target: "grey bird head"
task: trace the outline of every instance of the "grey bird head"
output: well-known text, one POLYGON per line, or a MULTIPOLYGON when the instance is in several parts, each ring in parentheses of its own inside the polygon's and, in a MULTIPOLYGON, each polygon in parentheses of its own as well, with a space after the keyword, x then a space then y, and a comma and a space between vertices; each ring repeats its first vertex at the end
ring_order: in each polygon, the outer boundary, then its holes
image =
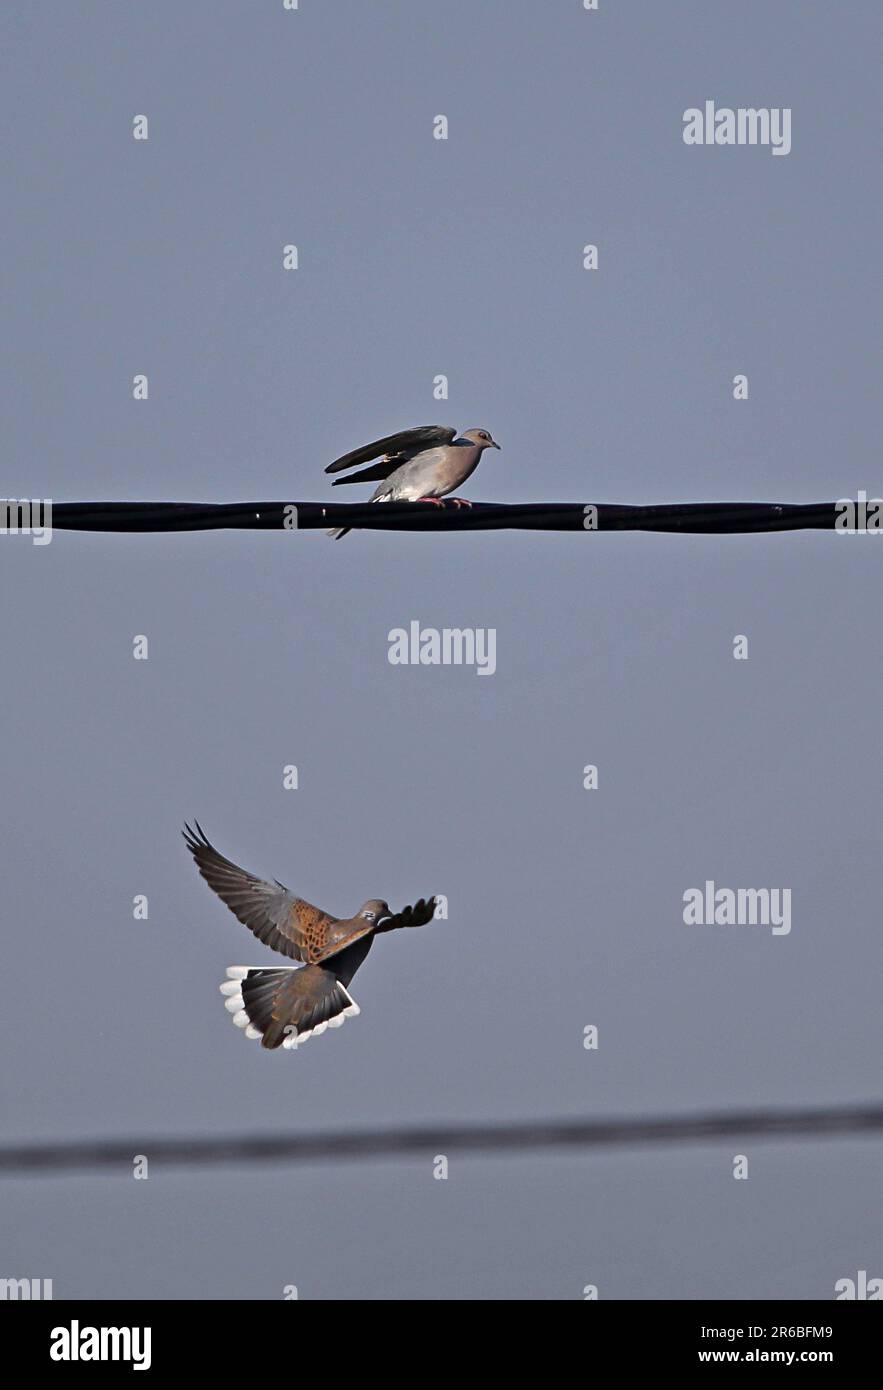
POLYGON ((388 918, 392 916, 388 904, 384 900, 372 899, 365 902, 359 910, 356 916, 370 922, 377 922, 384 918, 388 918))
POLYGON ((500 445, 494 441, 490 433, 484 429, 471 429, 464 432, 461 437, 469 440, 483 449, 489 447, 500 449, 500 445))

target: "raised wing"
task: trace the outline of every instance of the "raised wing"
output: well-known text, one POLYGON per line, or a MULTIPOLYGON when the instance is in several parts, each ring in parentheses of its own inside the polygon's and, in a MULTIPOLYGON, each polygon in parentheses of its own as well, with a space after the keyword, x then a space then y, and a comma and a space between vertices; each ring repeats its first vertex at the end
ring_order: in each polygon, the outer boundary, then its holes
POLYGON ((409 456, 399 453, 384 456, 380 461, 346 476, 337 477, 332 481, 332 486, 337 486, 361 482, 378 481, 384 480, 403 463, 407 461, 409 456))
POLYGON ((202 877, 241 922, 249 928, 258 939, 283 955, 304 962, 315 961, 321 957, 329 930, 338 919, 294 895, 280 883, 264 881, 226 859, 210 843, 198 823, 194 821, 195 829, 185 826, 184 839, 202 877))
POLYGON ((377 932, 384 932, 407 927, 418 927, 426 924, 432 920, 437 906, 437 901, 434 896, 427 900, 422 898, 413 905, 406 906, 398 913, 388 919, 382 920, 380 925, 375 928, 377 932))
MULTIPOLYGON (((456 438, 456 429, 433 425, 404 430, 355 449, 337 459, 326 467, 325 473, 335 473, 382 457, 381 461, 370 472, 370 478, 384 478, 405 459, 426 448, 449 444, 456 438), (380 472, 374 471, 381 468, 385 471, 380 472)), ((360 476, 360 480, 368 480, 368 471, 360 476)), ((353 478, 342 480, 347 482, 357 480, 353 478)))

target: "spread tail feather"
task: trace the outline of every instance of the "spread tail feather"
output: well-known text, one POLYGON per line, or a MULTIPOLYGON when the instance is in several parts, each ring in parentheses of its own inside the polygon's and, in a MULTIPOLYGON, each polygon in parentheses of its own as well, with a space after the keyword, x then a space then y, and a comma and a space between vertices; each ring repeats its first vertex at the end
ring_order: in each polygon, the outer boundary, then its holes
POLYGON ((293 1049, 311 1036, 321 1034, 328 1027, 340 1027, 347 1017, 356 1015, 361 1011, 336 974, 316 964, 299 969, 294 967, 231 967, 227 969, 228 980, 219 987, 225 997, 225 1007, 231 1014, 235 1025, 245 1030, 246 1037, 261 1041, 263 1047, 293 1049))

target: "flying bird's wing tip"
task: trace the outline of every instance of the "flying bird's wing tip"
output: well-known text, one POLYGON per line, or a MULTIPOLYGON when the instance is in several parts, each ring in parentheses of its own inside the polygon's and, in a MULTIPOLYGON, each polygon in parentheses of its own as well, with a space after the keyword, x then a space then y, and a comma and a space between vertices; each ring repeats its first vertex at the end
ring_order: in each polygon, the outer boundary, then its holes
POLYGON ((392 919, 397 926, 411 927, 422 926, 433 920, 438 904, 438 899, 434 896, 427 899, 421 898, 405 908, 392 919))
POLYGON ((198 821, 194 818, 192 827, 188 822, 184 822, 184 827, 181 833, 188 848, 193 852, 199 849, 213 848, 198 821))

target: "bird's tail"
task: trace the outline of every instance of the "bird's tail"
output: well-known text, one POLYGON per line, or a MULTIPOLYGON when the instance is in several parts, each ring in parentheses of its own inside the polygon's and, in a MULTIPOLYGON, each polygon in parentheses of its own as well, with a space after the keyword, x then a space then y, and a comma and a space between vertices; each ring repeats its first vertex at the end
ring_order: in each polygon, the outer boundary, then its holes
MULTIPOLYGON (((384 503, 392 500, 392 489, 389 487, 382 491, 379 485, 377 491, 368 499, 370 503, 384 503)), ((329 530, 326 534, 335 539, 342 539, 352 528, 350 527, 340 527, 329 530)), ((354 481, 357 479, 351 478, 337 480, 337 482, 347 482, 354 481)))
POLYGON ((346 1017, 358 1015, 359 1008, 335 973, 315 964, 301 968, 285 967, 262 968, 234 966, 227 969, 228 980, 219 987, 235 1025, 245 1030, 246 1037, 261 1041, 263 1047, 293 1049, 308 1038, 323 1033, 327 1027, 340 1027, 346 1017))

